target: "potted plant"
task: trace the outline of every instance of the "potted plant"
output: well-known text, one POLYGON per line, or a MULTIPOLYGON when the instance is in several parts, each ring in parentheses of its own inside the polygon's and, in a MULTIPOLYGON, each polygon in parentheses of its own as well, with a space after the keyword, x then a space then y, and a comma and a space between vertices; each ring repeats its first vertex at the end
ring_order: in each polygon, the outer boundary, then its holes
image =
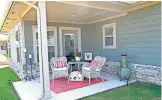
POLYGON ((81 51, 80 53, 78 49, 76 49, 75 55, 75 59, 76 61, 80 61, 81 57, 81 51))

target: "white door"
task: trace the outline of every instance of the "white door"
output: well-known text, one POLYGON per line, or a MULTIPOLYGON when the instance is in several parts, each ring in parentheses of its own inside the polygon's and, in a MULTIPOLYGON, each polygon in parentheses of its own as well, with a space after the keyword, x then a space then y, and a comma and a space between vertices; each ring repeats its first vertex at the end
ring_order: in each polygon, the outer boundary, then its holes
MULTIPOLYGON (((48 60, 51 61, 49 60, 53 57, 57 57, 58 56, 57 45, 57 28, 55 27, 50 26, 50 28, 48 25, 47 30, 47 39, 48 53, 48 60)), ((38 37, 38 33, 36 30, 33 35, 34 39, 33 42, 34 40, 34 45, 33 43, 34 47, 34 54, 35 56, 34 61, 35 63, 39 62, 39 52, 38 37)))
POLYGON ((81 53, 81 36, 80 32, 81 34, 80 28, 68 27, 59 27, 59 30, 60 34, 59 32, 60 38, 60 56, 74 56, 74 52, 76 51, 77 48, 81 53))

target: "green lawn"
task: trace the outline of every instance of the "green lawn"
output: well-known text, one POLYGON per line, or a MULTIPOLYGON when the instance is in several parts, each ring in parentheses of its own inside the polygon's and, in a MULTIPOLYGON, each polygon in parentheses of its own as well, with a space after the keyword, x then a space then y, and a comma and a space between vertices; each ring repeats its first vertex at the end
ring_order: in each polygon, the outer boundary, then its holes
POLYGON ((129 84, 129 86, 124 86, 119 88, 113 89, 109 91, 104 91, 106 92, 99 93, 95 95, 91 96, 81 99, 82 100, 161 100, 161 86, 160 86, 149 84, 137 82, 138 83, 129 84))
MULTIPOLYGON (((129 87, 125 86, 107 91, 100 93, 97 94, 93 96, 87 97, 80 100, 160 100, 161 91, 160 93, 161 87, 159 86, 154 85, 150 84, 142 83, 136 82, 138 83, 129 84, 129 87)), ((13 88, 13 87, 8 84, 8 80, 14 81, 18 81, 19 79, 17 75, 9 68, 2 68, 4 69, 0 69, 0 100, 18 100, 18 96, 16 96, 15 92, 13 88)))
POLYGON ((8 58, 8 54, 7 53, 2 55, 5 57, 8 58))
POLYGON ((14 90, 12 86, 9 85, 8 80, 10 80, 14 82, 14 81, 18 81, 19 79, 17 75, 9 68, 3 68, 1 69, 0 70, 0 100, 18 100, 18 97, 16 95, 14 90))

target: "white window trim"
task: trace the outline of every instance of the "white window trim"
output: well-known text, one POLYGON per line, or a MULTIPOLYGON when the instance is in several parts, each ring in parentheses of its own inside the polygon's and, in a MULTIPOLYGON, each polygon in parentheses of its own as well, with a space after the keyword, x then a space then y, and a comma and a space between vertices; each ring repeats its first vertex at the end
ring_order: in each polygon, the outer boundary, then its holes
POLYGON ((107 24, 102 26, 102 30, 103 40, 103 49, 116 49, 116 23, 110 23, 112 24, 107 24), (106 46, 105 43, 105 37, 113 37, 113 45, 111 46, 106 46), (113 28, 113 35, 105 36, 105 28, 113 28))
POLYGON ((81 28, 79 27, 59 27, 59 33, 60 47, 60 56, 64 56, 63 55, 64 50, 63 52, 63 47, 62 34, 63 34, 62 31, 65 30, 77 30, 78 32, 78 49, 81 53, 81 28))
MULTIPOLYGON (((20 25, 16 28, 15 33, 15 40, 17 37, 16 36, 18 31, 18 36, 20 36, 19 39, 18 43, 20 44, 16 45, 16 54, 17 56, 17 52, 18 52, 20 53, 19 54, 19 62, 18 59, 18 55, 16 60, 18 61, 16 62, 22 64, 21 53, 21 32, 20 34, 21 30, 21 26, 20 28, 21 25, 20 25), (20 50, 18 51, 17 50, 17 48, 20 50)), ((17 43, 17 40, 16 41, 17 43)))
MULTIPOLYGON (((38 47, 36 39, 37 26, 35 25, 32 26, 33 34, 33 50, 35 58, 34 56, 34 62, 37 63, 37 45, 38 47)), ((58 51, 57 47, 58 49, 57 44, 57 27, 53 26, 47 26, 47 31, 54 31, 54 39, 55 45, 46 45, 49 46, 54 46, 55 48, 55 52, 54 50, 55 53, 55 57, 58 57, 58 51)))

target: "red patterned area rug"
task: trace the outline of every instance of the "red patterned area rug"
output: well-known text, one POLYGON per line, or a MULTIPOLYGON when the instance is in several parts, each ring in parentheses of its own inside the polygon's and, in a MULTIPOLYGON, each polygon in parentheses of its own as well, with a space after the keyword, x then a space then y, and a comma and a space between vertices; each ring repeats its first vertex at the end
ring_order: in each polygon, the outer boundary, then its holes
MULTIPOLYGON (((89 86, 89 82, 88 79, 86 79, 82 81, 70 81, 68 82, 66 78, 58 78, 53 81, 55 81, 54 84, 51 78, 50 83, 50 88, 54 93, 58 93, 65 92, 67 91, 76 89, 84 87, 89 86)), ((95 79, 91 79, 91 85, 99 83, 100 83, 103 81, 99 78, 95 79)), ((105 81, 107 81, 106 79, 105 81)))

